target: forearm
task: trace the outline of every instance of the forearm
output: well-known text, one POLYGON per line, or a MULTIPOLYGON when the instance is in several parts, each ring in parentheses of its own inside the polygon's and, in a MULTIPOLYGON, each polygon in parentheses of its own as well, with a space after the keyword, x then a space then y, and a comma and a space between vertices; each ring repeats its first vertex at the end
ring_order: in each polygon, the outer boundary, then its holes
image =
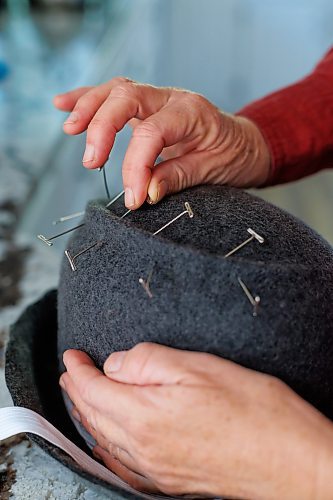
POLYGON ((333 48, 310 75, 295 84, 273 93, 243 108, 238 114, 252 120, 259 128, 271 152, 271 172, 266 185, 270 185, 292 181, 311 174, 325 168, 333 166, 333 48))

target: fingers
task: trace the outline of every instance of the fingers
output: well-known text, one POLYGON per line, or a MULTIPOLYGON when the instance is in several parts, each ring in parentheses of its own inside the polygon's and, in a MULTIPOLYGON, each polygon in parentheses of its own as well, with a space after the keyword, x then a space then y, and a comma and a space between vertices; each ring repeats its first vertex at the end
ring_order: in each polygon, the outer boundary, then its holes
POLYGON ((81 87, 65 93, 56 95, 53 100, 55 107, 63 111, 71 111, 80 97, 81 97, 94 87, 81 87))
POLYGON ((87 130, 87 144, 82 163, 89 168, 99 167, 107 161, 117 133, 128 123, 138 118, 142 121, 136 124, 130 144, 124 160, 123 169, 123 174, 125 193, 125 203, 128 208, 133 209, 138 207, 145 201, 152 168, 159 153, 164 148, 164 141, 158 129, 149 121, 151 116, 158 115, 159 110, 168 102, 169 90, 159 89, 146 85, 138 85, 131 82, 125 82, 112 88, 109 95, 89 123, 87 130))
POLYGON ((123 176, 125 192, 125 203, 128 208, 133 209, 138 208, 146 199, 152 169, 158 156, 163 148, 173 144, 182 138, 186 133, 188 126, 187 122, 183 119, 178 104, 171 104, 167 106, 171 91, 167 89, 158 89, 148 85, 139 85, 125 79, 114 79, 109 82, 84 92, 80 90, 74 91, 63 98, 62 106, 69 110, 72 106, 72 112, 64 124, 65 133, 78 134, 87 129, 86 149, 83 158, 83 164, 88 168, 95 168, 100 167, 107 161, 117 133, 129 122, 135 125, 134 131, 123 163, 123 176), (174 113, 179 118, 175 122, 174 113))
POLYGON ((183 112, 179 102, 165 104, 160 110, 159 110, 141 122, 135 125, 132 137, 125 155, 123 166, 123 181, 124 187, 128 189, 128 195, 125 199, 125 203, 128 208, 135 209, 142 205, 146 199, 148 188, 152 175, 152 171, 155 165, 156 160, 164 148, 171 146, 186 138, 190 133, 193 127, 191 119, 191 114, 187 114, 183 112))
POLYGON ((65 133, 72 135, 78 134, 86 130, 95 115, 108 97, 112 88, 112 81, 91 88, 77 99, 71 113, 64 123, 64 129, 65 133))
POLYGON ((121 462, 100 447, 96 446, 93 451, 95 456, 103 461, 105 465, 122 479, 135 489, 139 491, 144 491, 148 493, 154 493, 158 491, 155 485, 148 479, 143 476, 132 471, 121 462))
POLYGON ((117 446, 124 448, 128 447, 128 442, 127 435, 122 428, 107 415, 103 412, 99 412, 93 407, 87 404, 81 397, 75 385, 68 374, 66 372, 61 378, 61 384, 74 405, 74 409, 72 411, 74 417, 78 419, 78 416, 76 412, 78 412, 81 422, 89 433, 103 446, 110 442, 114 443, 117 446))
POLYGON ((148 195, 151 202, 156 203, 162 199, 168 194, 176 193, 189 187, 201 184, 205 177, 205 172, 209 170, 209 154, 196 152, 167 160, 156 165, 152 173, 148 189, 148 195))
MULTIPOLYGON (((85 404, 94 408, 100 414, 106 418, 110 417, 117 424, 122 428, 129 425, 133 419, 135 414, 138 413, 145 415, 147 411, 144 402, 140 397, 138 392, 137 387, 133 386, 120 384, 109 379, 98 370, 94 365, 91 359, 85 354, 79 351, 73 350, 69 350, 64 353, 64 363, 67 369, 67 373, 63 374, 61 378, 65 383, 67 388, 68 376, 73 384, 78 394, 85 404), (132 410, 129 412, 129 406, 132 410)), ((126 448, 126 446, 122 446, 119 442, 120 446, 126 448)), ((73 401, 76 406, 76 402, 73 401)))
MULTIPOLYGON (((220 154, 210 150, 208 151, 195 151, 187 153, 181 153, 176 157, 172 157, 156 165, 152 173, 148 189, 148 195, 152 203, 156 203, 162 199, 165 195, 175 193, 192 186, 203 184, 222 184, 227 183, 230 178, 230 170, 226 162, 224 168, 216 168, 216 165, 221 161, 220 154)), ((167 155, 172 152, 173 148, 167 148, 167 155)))
MULTIPOLYGON (((112 438, 106 436, 100 432, 98 428, 94 428, 88 421, 84 415, 79 413, 78 409, 75 407, 73 407, 72 413, 74 417, 81 423, 90 435, 94 438, 97 443, 97 445, 114 458, 121 462, 126 467, 133 472, 141 474, 141 471, 137 463, 128 451, 120 447, 119 445, 112 442, 112 438)), ((114 426, 113 422, 109 418, 109 426, 110 430, 114 426)), ((109 430, 107 428, 106 432, 109 430)))
POLYGON ((65 133, 77 134, 87 130, 86 148, 83 158, 83 164, 88 168, 99 168, 107 161, 117 133, 128 123, 132 125, 134 129, 123 163, 123 180, 125 192, 125 205, 130 209, 135 209, 142 205, 147 198, 148 188, 151 201, 156 202, 167 194, 198 183, 200 179, 200 168, 194 168, 192 156, 183 156, 181 161, 174 159, 173 164, 165 162, 156 174, 152 172, 156 161, 161 152, 171 150, 173 146, 182 141, 186 143, 185 151, 191 149, 191 138, 196 125, 197 116, 193 110, 193 96, 177 91, 175 98, 172 89, 138 84, 125 78, 119 77, 99 86, 81 88, 56 97, 55 102, 60 109, 73 111, 64 123, 65 133))
POLYGON ((109 442, 103 442, 103 440, 100 441, 96 439, 98 447, 102 448, 106 453, 126 467, 130 471, 142 475, 142 472, 134 458, 125 450, 116 445, 109 442))
POLYGON ((138 111, 138 104, 136 100, 131 98, 125 102, 123 98, 118 98, 117 93, 117 88, 109 94, 109 95, 92 118, 88 126, 87 130, 86 149, 83 158, 83 165, 89 168, 95 168, 101 166, 107 161, 115 140, 116 135, 138 111))
POLYGON ((169 94, 169 90, 163 89, 158 89, 148 85, 140 85, 125 78, 120 77, 93 88, 81 96, 77 101, 71 114, 64 124, 65 133, 78 134, 87 129, 87 146, 83 161, 84 165, 89 168, 96 168, 102 166, 108 158, 113 145, 116 133, 122 129, 127 123, 134 118, 144 119, 162 107, 167 101, 169 94))
POLYGON ((140 343, 130 350, 111 354, 106 361, 104 365, 104 371, 109 378, 128 384, 146 385, 175 384, 180 384, 195 380, 196 366, 205 361, 203 357, 211 356, 205 354, 179 350, 156 344, 150 343, 140 343))
POLYGON ((235 380, 239 380, 240 384, 246 389, 244 382, 247 376, 250 382, 256 373, 233 362, 208 353, 196 352, 180 350, 152 343, 140 343, 130 350, 112 353, 107 359, 104 365, 104 371, 108 378, 127 384, 134 384, 143 386, 156 385, 178 385, 214 387, 218 386, 225 387, 229 384, 235 384, 235 380))

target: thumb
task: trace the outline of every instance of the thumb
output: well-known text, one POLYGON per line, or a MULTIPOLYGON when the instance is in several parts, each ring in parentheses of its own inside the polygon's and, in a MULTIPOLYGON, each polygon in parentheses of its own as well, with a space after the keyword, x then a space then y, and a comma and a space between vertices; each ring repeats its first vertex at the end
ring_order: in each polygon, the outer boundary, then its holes
POLYGON ((175 193, 196 185, 209 181, 208 175, 211 163, 208 152, 193 152, 174 158, 162 162, 156 165, 152 171, 151 177, 148 189, 148 195, 151 203, 155 204, 168 194, 175 193))
POLYGON ((163 385, 184 384, 189 383, 196 378, 196 366, 200 365, 199 356, 211 356, 206 354, 179 350, 152 343, 141 343, 127 351, 116 352, 111 354, 104 363, 104 372, 106 376, 116 381, 124 383, 140 385, 163 385))

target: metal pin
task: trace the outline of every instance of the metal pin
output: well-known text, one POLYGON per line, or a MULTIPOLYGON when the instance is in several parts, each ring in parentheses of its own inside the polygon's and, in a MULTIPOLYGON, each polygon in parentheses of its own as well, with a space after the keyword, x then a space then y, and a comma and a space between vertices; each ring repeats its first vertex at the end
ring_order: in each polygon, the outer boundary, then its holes
POLYGON ((149 272, 149 274, 146 281, 141 277, 139 279, 139 283, 142 285, 149 297, 150 298, 154 297, 153 296, 150 289, 150 283, 154 268, 149 272))
POLYGON ((65 252, 64 252, 70 264, 71 268, 73 272, 77 270, 77 268, 75 264, 75 260, 80 256, 99 244, 103 243, 99 241, 95 243, 77 253, 76 255, 72 256, 71 255, 69 251, 70 250, 65 250, 65 252))
POLYGON ((117 201, 124 193, 125 192, 124 190, 122 191, 111 200, 106 206, 106 208, 107 208, 117 201))
POLYGON ((80 211, 82 212, 78 212, 65 216, 64 216, 52 222, 53 225, 57 225, 59 223, 65 222, 74 218, 76 218, 84 215, 85 213, 85 211, 80 211))
POLYGON ((98 169, 101 173, 102 170, 104 183, 106 194, 108 199, 110 199, 110 193, 108 187, 106 175, 105 166, 104 164, 103 166, 98 168, 98 169))
POLYGON ((253 307, 253 316, 256 317, 258 313, 258 309, 260 302, 260 298, 258 295, 254 297, 252 295, 247 287, 240 277, 238 277, 238 281, 240 285, 247 297, 253 307))
POLYGON ((52 240, 69 233, 85 225, 83 223, 79 225, 67 230, 60 233, 56 235, 49 237, 45 237, 45 236, 41 234, 37 235, 37 238, 44 242, 45 243, 49 246, 51 246, 53 245, 52 240))
POLYGON ((122 219, 128 215, 132 210, 130 209, 126 211, 120 218, 121 219, 122 219))
MULTIPOLYGON (((81 212, 75 212, 74 214, 66 215, 65 215, 59 219, 53 221, 52 224, 55 225, 60 223, 61 222, 65 222, 72 219, 83 216, 85 213, 85 211, 81 212)), ((107 209, 109 207, 118 200, 125 192, 126 191, 122 191, 110 201, 109 202, 106 206, 107 209)), ((48 239, 43 237, 44 238, 39 238, 46 243, 45 239, 48 239)), ((38 235, 41 236, 43 235, 38 235)))
POLYGON ((173 219, 163 226, 160 229, 153 233, 153 235, 155 235, 159 233, 165 229, 167 227, 173 223, 178 219, 183 216, 183 215, 188 214, 190 218, 193 218, 194 214, 188 202, 185 202, 185 206, 186 210, 185 210, 173 219))
POLYGON ((235 248, 225 255, 223 256, 226 258, 228 257, 239 250, 247 244, 251 242, 252 240, 256 239, 260 244, 264 243, 265 239, 253 230, 254 229, 248 228, 247 231, 251 236, 246 240, 235 248))

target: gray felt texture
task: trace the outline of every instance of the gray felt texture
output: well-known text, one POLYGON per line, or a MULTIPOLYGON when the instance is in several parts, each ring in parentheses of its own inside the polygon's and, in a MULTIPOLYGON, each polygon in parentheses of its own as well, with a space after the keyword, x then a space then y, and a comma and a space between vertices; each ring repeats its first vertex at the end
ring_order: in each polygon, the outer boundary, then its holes
POLYGON ((99 202, 89 203, 85 218, 85 226, 75 232, 68 244, 72 256, 97 241, 101 244, 76 258, 77 272, 72 271, 67 260, 63 260, 58 296, 58 346, 59 362, 65 349, 77 348, 87 352, 100 368, 110 352, 132 348, 137 342, 150 341, 182 349, 210 352, 235 361, 245 366, 278 376, 327 415, 333 417, 333 315, 333 250, 324 240, 298 220, 274 206, 243 191, 226 187, 196 187, 167 198, 155 206, 145 206, 120 221, 119 216, 125 212, 122 198, 108 210, 99 202), (249 226, 265 238, 264 245, 254 240, 228 259, 222 256, 247 238, 249 226), (262 297, 257 318, 252 316, 252 307, 238 283, 239 276, 253 293, 262 297), (192 219, 186 214, 155 237, 152 233, 183 211, 187 200, 195 213, 192 219), (146 279, 153 268, 150 290, 153 297, 149 297, 139 282, 140 277, 146 279))
MULTIPOLYGON (((146 205, 123 219, 119 218, 126 210, 121 199, 109 209, 104 208, 105 200, 91 202, 87 208, 84 226, 73 234, 66 247, 73 256, 94 243, 100 244, 76 258, 77 271, 73 272, 67 259, 63 259, 58 294, 58 346, 51 363, 58 376, 63 369, 62 354, 68 347, 86 351, 100 368, 110 352, 131 348, 139 342, 150 341, 182 349, 210 352, 254 369, 277 376, 329 417, 333 419, 333 250, 319 235, 289 214, 248 193, 233 188, 199 186, 169 197, 154 206, 146 205), (228 259, 222 257, 247 238, 249 226, 265 238, 264 245, 254 240, 228 259), (262 298, 257 317, 252 316, 253 308, 238 283, 239 276, 254 295, 262 298), (186 214, 158 235, 151 234, 183 211, 187 200, 195 213, 191 220, 186 214), (138 278, 146 279, 152 269, 150 289, 153 297, 149 298, 138 278)), ((7 379, 16 404, 30 405, 28 396, 33 390, 35 406, 41 403, 37 399, 43 394, 43 409, 49 419, 57 409, 52 405, 47 391, 42 391, 42 377, 30 380, 39 387, 28 389, 24 376, 17 376, 10 364, 7 379)), ((35 363, 36 357, 31 355, 32 346, 25 343, 26 354, 20 355, 20 363, 35 363)), ((33 349, 41 349, 32 324, 23 319, 23 327, 36 337, 33 349)), ((43 342, 43 348, 56 350, 55 345, 43 342)), ((16 360, 18 356, 12 340, 10 346, 16 360)), ((52 446, 40 442, 53 455, 52 446)), ((63 405, 58 413, 63 415, 63 405)))

